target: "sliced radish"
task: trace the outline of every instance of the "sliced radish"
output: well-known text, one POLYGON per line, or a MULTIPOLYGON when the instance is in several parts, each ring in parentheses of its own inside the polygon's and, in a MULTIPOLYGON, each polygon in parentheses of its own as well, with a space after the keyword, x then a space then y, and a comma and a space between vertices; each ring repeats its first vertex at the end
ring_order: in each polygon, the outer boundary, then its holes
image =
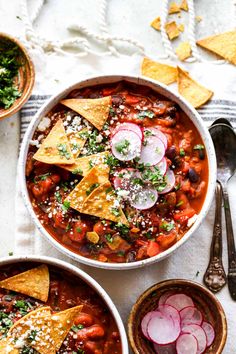
POLYGON ((197 340, 192 334, 181 334, 177 340, 176 345, 177 354, 197 354, 198 349, 198 345, 197 340))
POLYGON ((176 348, 175 343, 171 344, 163 345, 159 345, 155 343, 153 343, 153 345, 154 349, 157 354, 176 354, 176 348))
POLYGON ((203 320, 203 317, 200 311, 196 308, 192 306, 191 306, 183 308, 180 312, 181 324, 182 328, 183 327, 190 324, 194 324, 201 325, 203 320))
POLYGON ((149 136, 145 138, 144 143, 142 146, 139 162, 140 163, 147 164, 153 166, 157 164, 161 161, 164 156, 165 152, 165 148, 163 143, 158 137, 154 136, 149 136))
POLYGON ((204 321, 201 326, 202 326, 202 327, 205 332, 207 339, 207 347, 211 346, 211 345, 213 342, 215 338, 215 331, 213 327, 210 323, 204 321))
POLYGON ((191 306, 194 307, 194 304, 191 298, 188 296, 184 294, 180 293, 181 294, 176 294, 172 295, 166 299, 165 304, 170 305, 177 309, 179 311, 181 311, 183 308, 191 306))
POLYGON ((175 184, 175 176, 173 171, 169 169, 167 169, 167 171, 165 175, 164 174, 165 178, 165 181, 167 184, 165 188, 161 191, 158 193, 162 194, 167 193, 173 189, 175 184))
POLYGON ((188 325, 182 328, 182 332, 185 333, 189 333, 193 335, 197 340, 198 345, 197 354, 200 354, 204 352, 207 346, 207 339, 206 334, 202 327, 198 325, 192 324, 190 325, 188 325))
POLYGON ((145 128, 144 131, 144 135, 145 137, 150 136, 155 136, 159 138, 163 143, 165 147, 166 150, 167 146, 167 138, 165 134, 161 132, 158 128, 152 127, 148 128, 145 128))
POLYGON ((164 304, 168 297, 169 298, 172 294, 173 296, 173 292, 171 291, 167 291, 169 292, 165 292, 159 299, 159 303, 158 301, 159 306, 164 304))
POLYGON ((123 169, 119 171, 115 174, 118 174, 115 176, 113 181, 115 189, 121 188, 120 189, 128 190, 130 187, 131 182, 133 178, 140 178, 141 180, 141 175, 139 171, 133 168, 126 168, 128 169, 123 169))
POLYGON ((130 205, 137 209, 142 210, 148 209, 154 206, 156 203, 158 199, 158 194, 156 190, 152 188, 146 188, 144 187, 137 191, 133 190, 130 191, 130 205))
POLYGON ((159 305, 157 311, 159 311, 165 315, 171 318, 175 326, 177 326, 179 330, 180 329, 181 319, 180 320, 180 315, 178 310, 172 306, 165 304, 163 305, 159 305))
POLYGON ((114 156, 118 159, 122 161, 127 161, 131 160, 140 155, 141 147, 141 140, 139 136, 134 132, 130 130, 120 130, 112 137, 111 142, 111 149, 114 156))
POLYGON ((167 169, 167 162, 165 157, 163 157, 163 158, 159 163, 152 167, 152 168, 156 168, 156 167, 158 168, 160 173, 163 175, 166 173, 167 169))
POLYGON ((141 138, 139 139, 143 139, 143 134, 142 130, 139 125, 132 123, 124 122, 126 123, 123 123, 117 126, 114 130, 112 134, 113 135, 115 135, 118 131, 123 130, 129 130, 134 132, 141 138))
POLYGON ((152 341, 158 344, 163 345, 170 344, 176 341, 180 334, 180 327, 176 326, 171 317, 165 315, 161 312, 157 310, 148 323, 147 330, 148 335, 152 341))
POLYGON ((141 326, 142 332, 145 337, 150 340, 150 338, 147 331, 147 327, 150 320, 155 313, 155 311, 151 311, 147 313, 143 318, 141 322, 141 326))

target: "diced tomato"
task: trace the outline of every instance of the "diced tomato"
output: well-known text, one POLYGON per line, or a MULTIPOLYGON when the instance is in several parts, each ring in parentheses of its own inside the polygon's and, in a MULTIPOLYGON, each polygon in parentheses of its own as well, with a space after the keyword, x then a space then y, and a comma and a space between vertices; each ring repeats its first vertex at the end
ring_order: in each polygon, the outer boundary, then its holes
POLYGON ((136 103, 140 102, 141 98, 137 96, 127 95, 125 99, 125 103, 131 105, 138 104, 136 103))
POLYGON ((177 201, 178 209, 182 210, 190 207, 189 201, 185 193, 183 193, 179 192, 178 195, 177 201))
POLYGON ((178 223, 183 224, 187 222, 189 218, 190 218, 197 213, 195 211, 193 208, 189 207, 189 208, 182 210, 177 213, 176 212, 173 216, 174 220, 180 222, 178 223))
POLYGON ((168 234, 159 235, 157 238, 157 241, 161 248, 163 250, 167 249, 176 242, 177 238, 177 234, 175 230, 172 232, 171 232, 168 234))
POLYGON ((103 236, 108 233, 114 233, 114 229, 113 231, 110 227, 110 222, 108 221, 106 221, 105 225, 100 221, 98 221, 93 227, 93 231, 95 231, 99 236, 103 236))
POLYGON ((160 248, 157 242, 153 241, 150 241, 148 246, 147 249, 147 254, 150 258, 151 257, 155 256, 160 253, 160 248))
POLYGON ((53 214, 54 224, 55 227, 58 227, 65 230, 67 228, 68 222, 64 217, 63 213, 60 211, 59 211, 55 214, 53 214))
POLYGON ((88 228, 86 224, 87 223, 80 222, 82 221, 77 221, 74 225, 72 230, 69 231, 69 236, 72 241, 80 243, 84 241, 86 234, 87 230, 88 232, 88 228))

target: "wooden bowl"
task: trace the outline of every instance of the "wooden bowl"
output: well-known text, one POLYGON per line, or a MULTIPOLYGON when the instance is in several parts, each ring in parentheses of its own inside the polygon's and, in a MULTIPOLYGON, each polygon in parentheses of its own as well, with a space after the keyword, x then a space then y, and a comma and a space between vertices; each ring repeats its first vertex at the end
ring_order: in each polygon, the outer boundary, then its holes
POLYGON ((25 104, 30 95, 32 91, 35 79, 35 72, 33 63, 30 58, 24 46, 16 39, 5 33, 0 33, 0 45, 4 42, 10 42, 15 43, 20 49, 20 54, 18 60, 23 64, 19 69, 17 78, 16 79, 16 85, 18 89, 22 92, 21 97, 17 98, 11 107, 7 109, 0 108, 0 120, 1 120, 14 114, 25 104))
POLYGON ((155 309, 156 309, 159 298, 164 293, 168 291, 172 291, 175 293, 184 293, 192 298, 197 307, 204 315, 204 319, 212 324, 215 330, 215 339, 212 345, 203 353, 210 354, 218 354, 222 353, 227 337, 227 324, 224 311, 220 303, 212 293, 201 285, 191 281, 179 279, 172 279, 174 280, 169 280, 158 283, 146 290, 138 299, 131 311, 128 322, 128 335, 131 346, 135 354, 155 354, 152 343, 146 339, 142 334, 140 325, 142 319, 146 313, 155 309))

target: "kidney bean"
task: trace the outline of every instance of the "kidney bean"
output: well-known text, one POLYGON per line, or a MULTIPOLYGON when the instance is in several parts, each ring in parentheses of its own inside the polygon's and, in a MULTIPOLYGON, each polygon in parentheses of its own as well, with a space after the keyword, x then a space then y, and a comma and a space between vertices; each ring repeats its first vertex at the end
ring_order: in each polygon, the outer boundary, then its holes
POLYGON ((94 324, 94 320, 92 315, 85 313, 81 312, 75 319, 74 324, 77 325, 81 324, 85 327, 89 327, 93 325, 94 324))
POLYGON ((77 332, 77 340, 85 341, 89 339, 92 340, 98 340, 104 337, 105 333, 104 328, 100 325, 96 324, 89 327, 83 329, 77 332))

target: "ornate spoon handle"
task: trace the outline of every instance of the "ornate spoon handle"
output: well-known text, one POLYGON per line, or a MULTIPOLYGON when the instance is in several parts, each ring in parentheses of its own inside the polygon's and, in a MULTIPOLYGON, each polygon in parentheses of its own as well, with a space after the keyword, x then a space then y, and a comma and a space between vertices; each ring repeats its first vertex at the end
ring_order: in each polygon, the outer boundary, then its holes
POLYGON ((223 192, 224 204, 225 215, 226 225, 227 240, 228 246, 228 265, 229 263, 228 270, 228 285, 230 294, 233 300, 236 300, 236 254, 234 236, 232 224, 231 214, 229 200, 228 195, 227 188, 228 187, 223 185, 222 188, 223 192))
POLYGON ((222 210, 222 191, 219 182, 217 182, 216 187, 216 200, 215 219, 213 232, 213 236, 211 245, 210 258, 209 264, 204 276, 204 282, 207 287, 213 292, 217 292, 222 289, 226 282, 226 275, 223 267, 222 260, 222 214, 221 216, 222 210))

